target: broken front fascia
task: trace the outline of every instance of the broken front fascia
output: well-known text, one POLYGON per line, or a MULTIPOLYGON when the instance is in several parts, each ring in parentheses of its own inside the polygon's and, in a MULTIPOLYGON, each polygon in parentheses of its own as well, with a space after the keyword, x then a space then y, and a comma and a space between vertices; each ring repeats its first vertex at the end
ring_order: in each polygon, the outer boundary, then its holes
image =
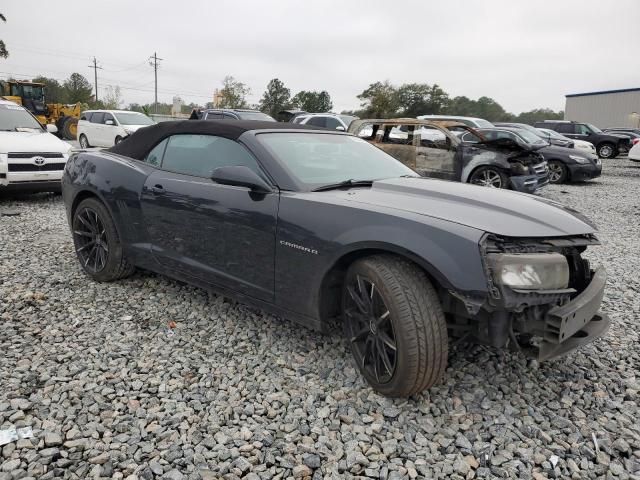
POLYGON ((528 166, 537 164, 544 161, 544 157, 538 152, 539 148, 526 148, 522 145, 515 142, 509 139, 496 139, 494 140, 486 140, 476 143, 476 147, 507 154, 507 161, 512 165, 512 169, 515 169, 514 174, 523 175, 529 173, 528 171, 517 171, 517 164, 528 166))
POLYGON ((462 303, 463 309, 451 304, 447 310, 454 315, 448 327, 459 337, 500 348, 509 346, 541 361, 561 356, 580 346, 592 341, 605 333, 611 323, 608 317, 598 311, 603 297, 606 275, 604 269, 590 270, 589 263, 580 256, 587 246, 600 244, 595 235, 583 235, 544 239, 530 238, 505 238, 487 233, 479 244, 487 280, 488 294, 483 301, 477 298, 450 292, 453 297, 462 303), (499 277, 491 265, 496 265, 495 256, 506 255, 515 259, 519 255, 529 259, 551 253, 556 261, 561 255, 565 258, 568 271, 563 278, 566 288, 538 289, 528 286, 524 288, 513 288, 499 281, 499 277))

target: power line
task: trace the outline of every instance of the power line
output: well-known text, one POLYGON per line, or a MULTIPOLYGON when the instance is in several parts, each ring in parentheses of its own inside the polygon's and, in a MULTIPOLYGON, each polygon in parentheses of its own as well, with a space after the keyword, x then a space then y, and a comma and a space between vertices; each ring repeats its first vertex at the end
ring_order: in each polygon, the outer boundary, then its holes
POLYGON ((156 114, 157 114, 158 104, 158 98, 157 79, 158 61, 164 60, 162 59, 157 57, 157 55, 155 51, 152 58, 151 56, 150 59, 153 59, 153 62, 150 61, 149 64, 154 67, 155 81, 155 104, 154 109, 156 114))
POLYGON ((97 65, 97 61, 94 55, 93 60, 93 66, 90 65, 89 68, 93 68, 94 69, 95 89, 95 100, 97 103, 98 99, 98 89, 97 74, 97 70, 102 68, 97 65))

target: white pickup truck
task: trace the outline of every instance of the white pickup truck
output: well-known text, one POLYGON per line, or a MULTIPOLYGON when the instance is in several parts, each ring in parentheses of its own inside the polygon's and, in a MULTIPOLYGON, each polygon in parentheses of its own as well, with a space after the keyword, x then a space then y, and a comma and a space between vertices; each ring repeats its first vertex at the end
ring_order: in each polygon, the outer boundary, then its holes
POLYGON ((31 113, 18 104, 0 98, 0 192, 9 191, 35 192, 60 191, 63 171, 71 150, 71 145, 59 139, 52 134, 58 129, 53 125, 48 125, 45 129, 31 113))

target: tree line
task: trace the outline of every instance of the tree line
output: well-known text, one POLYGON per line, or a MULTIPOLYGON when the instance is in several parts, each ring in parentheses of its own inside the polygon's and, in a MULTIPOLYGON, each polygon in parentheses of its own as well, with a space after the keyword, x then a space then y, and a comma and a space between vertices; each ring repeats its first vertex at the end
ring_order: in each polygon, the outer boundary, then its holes
POLYGON ((540 108, 525 112, 516 115, 505 110, 500 104, 490 97, 483 96, 475 100, 462 96, 452 97, 437 84, 430 85, 425 83, 408 83, 396 86, 387 81, 373 83, 356 97, 361 101, 361 108, 353 111, 343 112, 365 118, 384 118, 415 117, 419 115, 448 115, 478 117, 494 122, 501 121, 506 121, 532 124, 543 119, 561 119, 565 116, 563 111, 557 112, 547 108, 540 108))
MULTIPOLYGON (((531 124, 543 119, 563 119, 563 112, 542 108, 516 114, 508 112, 494 99, 484 96, 474 100, 464 96, 452 97, 437 84, 409 83, 396 86, 387 81, 371 83, 358 97, 361 103, 359 109, 340 112, 364 118, 385 118, 414 117, 425 114, 440 114, 479 117, 491 121, 509 121, 531 124)), ((331 96, 327 91, 302 90, 293 95, 279 78, 270 79, 258 104, 251 104, 246 100, 251 91, 248 86, 231 75, 223 79, 223 86, 215 100, 204 104, 191 103, 182 106, 182 113, 189 114, 193 109, 208 108, 254 108, 277 118, 280 110, 297 109, 315 113, 330 112, 333 107, 331 96)), ((104 108, 113 109, 122 108, 124 104, 120 88, 116 86, 108 86, 99 101, 95 100, 92 84, 81 74, 73 73, 63 82, 42 75, 32 80, 46 85, 46 99, 48 103, 80 103, 89 108, 104 108)), ((144 104, 130 103, 127 108, 147 114, 154 111, 153 103, 144 104)), ((158 114, 171 114, 172 103, 158 103, 158 114)))

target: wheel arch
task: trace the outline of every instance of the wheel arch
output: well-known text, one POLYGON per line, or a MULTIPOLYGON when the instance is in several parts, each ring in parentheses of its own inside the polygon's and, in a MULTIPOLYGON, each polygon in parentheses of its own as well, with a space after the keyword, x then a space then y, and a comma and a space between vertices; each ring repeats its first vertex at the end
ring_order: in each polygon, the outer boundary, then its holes
POLYGON ((119 238, 123 239, 118 223, 115 219, 116 218, 112 209, 108 202, 96 191, 88 188, 84 188, 78 191, 75 195, 72 202, 70 212, 70 218, 72 223, 77 208, 80 203, 86 199, 91 198, 95 198, 102 203, 107 210, 113 221, 116 230, 118 234, 119 238))
POLYGON ((469 183, 471 178, 476 171, 482 168, 493 168, 502 172, 508 177, 510 176, 510 170, 504 166, 499 163, 481 163, 474 165, 465 172, 465 177, 463 183, 469 183))
POLYGON ((554 158, 544 159, 548 162, 546 163, 555 162, 559 163, 564 166, 566 176, 565 180, 570 180, 571 178, 571 170, 568 165, 567 161, 562 159, 558 157, 552 157, 554 158))
POLYGON ((411 251, 393 244, 382 242, 374 242, 363 245, 355 245, 343 252, 332 262, 330 267, 325 272, 320 282, 318 296, 318 310, 321 323, 325 326, 331 318, 335 318, 339 311, 341 289, 344 278, 350 265, 357 261, 371 256, 384 254, 397 256, 409 261, 423 270, 436 289, 451 289, 452 287, 446 276, 425 259, 411 251))

